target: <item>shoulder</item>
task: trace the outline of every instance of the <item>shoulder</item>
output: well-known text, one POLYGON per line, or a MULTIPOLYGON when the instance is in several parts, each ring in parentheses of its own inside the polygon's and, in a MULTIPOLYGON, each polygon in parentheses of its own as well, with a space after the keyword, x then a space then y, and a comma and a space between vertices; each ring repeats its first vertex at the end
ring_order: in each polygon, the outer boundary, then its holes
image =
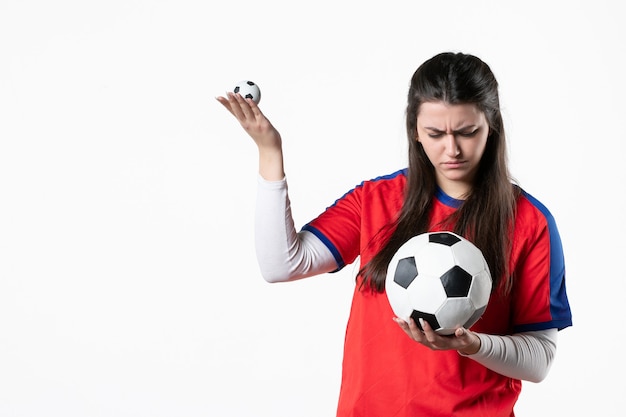
POLYGON ((407 169, 401 169, 389 174, 383 175, 364 181, 353 190, 360 200, 365 204, 378 204, 384 206, 391 206, 395 207, 403 201, 407 182, 407 169))
POLYGON ((555 227, 555 220, 553 215, 549 209, 537 198, 525 190, 520 188, 520 194, 517 203, 517 218, 527 223, 535 224, 539 223, 544 224, 549 227, 555 227))
POLYGON ((407 168, 401 169, 391 173, 371 178, 363 181, 347 192, 336 201, 338 201, 350 197, 388 192, 392 192, 392 190, 396 190, 398 192, 403 192, 406 182, 406 178, 407 168))
POLYGON ((527 191, 521 189, 517 204, 515 226, 515 234, 519 240, 521 238, 533 241, 544 239, 549 243, 553 250, 561 249, 561 241, 556 221, 551 211, 538 199, 527 191))
POLYGON ((546 217, 553 217, 549 209, 537 198, 525 190, 520 188, 520 197, 518 201, 518 207, 534 210, 546 217))
POLYGON ((403 189, 406 184, 407 178, 407 168, 401 169, 391 173, 375 177, 365 181, 355 188, 364 188, 368 190, 376 189, 381 188, 398 188, 403 189))
POLYGON ((370 210, 376 210, 381 207, 395 207, 401 204, 404 198, 404 192, 406 184, 406 169, 401 169, 392 173, 376 177, 363 181, 334 201, 327 209, 335 209, 339 207, 348 208, 353 211, 370 210))

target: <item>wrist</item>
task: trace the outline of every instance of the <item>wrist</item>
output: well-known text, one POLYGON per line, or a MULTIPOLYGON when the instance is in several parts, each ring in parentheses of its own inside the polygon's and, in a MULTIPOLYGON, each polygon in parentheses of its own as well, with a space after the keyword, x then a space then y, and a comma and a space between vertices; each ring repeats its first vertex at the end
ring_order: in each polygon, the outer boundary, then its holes
POLYGON ((471 335, 472 341, 467 347, 458 350, 459 353, 465 356, 473 355, 477 353, 480 349, 481 345, 481 340, 479 336, 478 338, 478 335, 471 333, 467 332, 471 335))
POLYGON ((263 178, 269 181, 273 181, 282 180, 285 175, 284 171, 282 150, 279 147, 278 149, 266 150, 259 150, 259 172, 263 178))

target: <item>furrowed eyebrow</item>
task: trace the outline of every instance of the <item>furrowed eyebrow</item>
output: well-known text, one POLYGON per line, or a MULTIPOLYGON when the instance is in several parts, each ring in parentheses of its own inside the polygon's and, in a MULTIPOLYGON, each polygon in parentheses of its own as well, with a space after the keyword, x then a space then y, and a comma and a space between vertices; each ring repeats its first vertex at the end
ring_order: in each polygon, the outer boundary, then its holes
MULTIPOLYGON (((451 131, 454 133, 461 133, 466 132, 469 130, 474 130, 478 128, 476 125, 467 125, 469 126, 464 126, 458 129, 451 131)), ((445 133, 448 131, 438 129, 434 127, 429 127, 428 126, 424 127, 425 130, 429 130, 435 133, 445 133)))

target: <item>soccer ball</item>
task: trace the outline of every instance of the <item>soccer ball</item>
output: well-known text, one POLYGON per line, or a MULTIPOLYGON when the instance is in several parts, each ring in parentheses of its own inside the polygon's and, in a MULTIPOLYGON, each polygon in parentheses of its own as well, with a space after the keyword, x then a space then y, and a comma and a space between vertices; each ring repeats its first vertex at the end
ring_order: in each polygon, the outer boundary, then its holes
POLYGON ((479 320, 486 309, 492 288, 492 278, 486 261, 481 251, 470 241, 454 233, 445 231, 424 233, 412 238, 402 245, 392 258, 388 267, 385 285, 386 293, 390 304, 396 316, 407 321, 411 316, 421 330, 420 317, 427 322, 440 335, 451 335, 459 325, 467 329, 479 320))
POLYGON ((252 99, 257 105, 260 101, 261 97, 261 93, 258 85, 251 81, 247 80, 239 81, 235 86, 233 90, 234 93, 239 93, 243 97, 252 99))

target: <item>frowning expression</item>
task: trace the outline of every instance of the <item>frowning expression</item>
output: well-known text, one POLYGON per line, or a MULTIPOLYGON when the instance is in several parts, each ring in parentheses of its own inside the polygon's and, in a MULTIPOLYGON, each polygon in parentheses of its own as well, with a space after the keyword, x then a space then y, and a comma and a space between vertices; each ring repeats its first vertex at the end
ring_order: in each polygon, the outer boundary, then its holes
POLYGON ((471 190, 476 172, 485 149, 489 132, 489 127, 484 113, 473 104, 457 104, 451 105, 441 101, 421 103, 417 118, 417 138, 435 169, 437 182, 444 192, 454 198, 463 198, 471 190))

